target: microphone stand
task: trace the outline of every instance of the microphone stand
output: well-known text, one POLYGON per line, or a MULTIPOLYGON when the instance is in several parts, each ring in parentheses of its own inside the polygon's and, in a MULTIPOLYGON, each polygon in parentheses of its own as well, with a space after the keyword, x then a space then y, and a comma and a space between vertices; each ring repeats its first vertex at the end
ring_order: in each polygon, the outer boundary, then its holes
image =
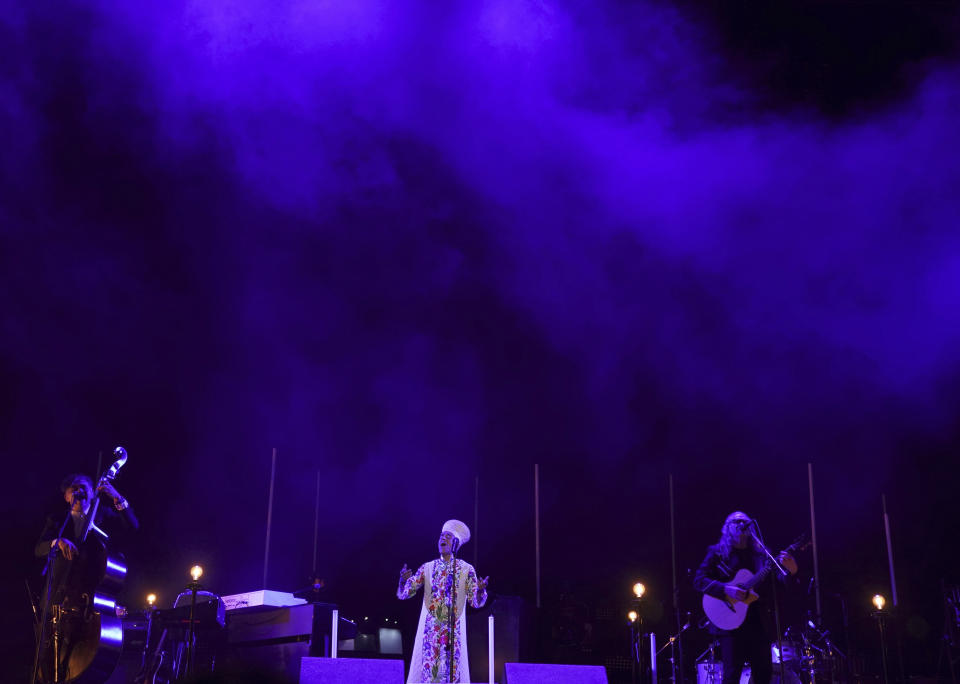
POLYGON ((750 533, 752 538, 759 546, 764 555, 768 558, 781 574, 781 575, 785 577, 790 574, 778 561, 771 553, 756 533, 751 529, 750 533))
POLYGON ((825 646, 827 655, 830 659, 831 667, 831 680, 834 681, 836 668, 833 656, 838 656, 844 664, 847 660, 847 655, 831 640, 829 630, 823 629, 813 624, 812 621, 808 620, 808 625, 817 639, 821 640, 825 646))
MULTIPOLYGON (((779 607, 776 587, 776 582, 771 580, 771 596, 773 601, 778 654, 778 664, 780 683, 785 681, 784 659, 779 607)), ((753 524, 749 529, 751 536, 754 541, 760 548, 763 553, 780 573, 782 578, 790 574, 772 554, 762 541, 759 535, 759 526, 754 519, 753 524)))
POLYGON ((656 656, 661 655, 667 648, 671 649, 670 657, 672 672, 671 678, 674 684, 682 683, 682 671, 681 667, 682 663, 678 663, 678 651, 680 659, 682 656, 682 635, 690 628, 689 613, 688 618, 685 624, 682 625, 677 633, 670 636, 665 644, 657 651, 656 656))
MULTIPOLYGON (((51 607, 50 603, 52 598, 53 585, 52 580, 52 568, 54 560, 59 550, 59 545, 53 542, 47 556, 42 574, 46 579, 44 587, 43 601, 41 606, 40 627, 35 652, 31 683, 36 682, 40 668, 40 657, 46 634, 46 623, 51 607)), ((54 611, 55 628, 54 639, 54 659, 53 668, 54 682, 59 682, 59 644, 61 637, 61 623, 59 611, 54 611)), ((63 539, 63 534, 71 518, 71 511, 74 504, 79 500, 75 493, 73 500, 55 540, 63 539)))
POLYGON ((673 480, 673 474, 669 474, 668 481, 670 512, 671 554, 673 603, 674 615, 678 631, 677 634, 676 655, 673 648, 673 639, 670 640, 671 648, 671 677, 673 684, 684 684, 683 667, 683 641, 681 637, 689 626, 689 613, 686 624, 681 627, 680 592, 677 576, 677 549, 675 529, 675 510, 673 480))
POLYGON ((29 583, 29 580, 25 579, 25 586, 35 622, 35 628, 39 627, 40 623, 40 614, 29 583))
POLYGON ((457 549, 455 544, 451 544, 451 554, 452 570, 450 576, 450 583, 451 587, 450 596, 450 605, 448 615, 448 641, 447 645, 448 655, 448 682, 454 682, 454 642, 455 638, 454 629, 456 622, 454 618, 456 603, 456 595, 457 583, 456 579, 457 559, 455 554, 457 549))

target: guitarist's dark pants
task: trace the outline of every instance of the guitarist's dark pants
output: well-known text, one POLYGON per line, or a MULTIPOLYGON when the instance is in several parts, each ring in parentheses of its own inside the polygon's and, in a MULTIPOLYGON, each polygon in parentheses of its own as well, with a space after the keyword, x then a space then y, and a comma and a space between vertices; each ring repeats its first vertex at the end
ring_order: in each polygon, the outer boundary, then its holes
POLYGON ((749 611, 743 624, 735 630, 727 632, 718 632, 717 637, 719 644, 723 669, 722 684, 738 684, 744 662, 749 662, 753 684, 769 684, 772 672, 772 664, 770 642, 767 638, 762 622, 761 612, 755 604, 749 611))

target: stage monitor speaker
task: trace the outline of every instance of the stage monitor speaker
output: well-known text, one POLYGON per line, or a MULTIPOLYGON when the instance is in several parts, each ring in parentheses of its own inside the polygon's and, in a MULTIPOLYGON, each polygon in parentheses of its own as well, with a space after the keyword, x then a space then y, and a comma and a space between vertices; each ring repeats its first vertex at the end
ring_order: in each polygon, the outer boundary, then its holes
POLYGON ((604 666, 590 665, 566 665, 519 663, 505 663, 505 684, 608 684, 606 673, 604 666))
POLYGON ((219 671, 222 667, 229 671, 241 672, 246 670, 284 676, 290 681, 295 681, 300 670, 301 659, 309 655, 310 645, 308 641, 273 642, 255 643, 242 645, 234 644, 227 647, 216 662, 216 670, 219 671))
POLYGON ((402 660, 341 658, 326 658, 304 657, 301 662, 300 684, 404 684, 404 666, 402 660))

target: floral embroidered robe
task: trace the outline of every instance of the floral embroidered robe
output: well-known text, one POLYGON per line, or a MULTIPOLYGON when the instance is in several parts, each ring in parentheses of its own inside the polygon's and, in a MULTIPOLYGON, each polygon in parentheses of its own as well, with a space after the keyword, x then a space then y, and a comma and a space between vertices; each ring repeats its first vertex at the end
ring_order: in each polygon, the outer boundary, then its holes
POLYGON ((422 585, 424 589, 423 601, 407 684, 443 682, 470 682, 467 650, 465 605, 468 599, 472 607, 481 608, 487 600, 486 590, 479 591, 477 575, 471 564, 457 558, 445 563, 442 558, 424 564, 404 583, 398 588, 398 599, 411 599, 422 585), (454 675, 452 679, 448 675, 449 606, 452 584, 451 575, 456 564, 456 596, 453 668, 454 675))

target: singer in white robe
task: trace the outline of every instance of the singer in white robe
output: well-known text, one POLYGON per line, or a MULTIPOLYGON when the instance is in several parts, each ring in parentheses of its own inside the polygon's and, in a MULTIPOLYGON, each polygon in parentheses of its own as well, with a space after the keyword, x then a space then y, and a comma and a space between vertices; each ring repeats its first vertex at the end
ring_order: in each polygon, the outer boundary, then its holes
POLYGON ((404 564, 397 593, 399 599, 412 598, 420 588, 424 589, 423 601, 407 683, 412 684, 444 682, 470 682, 467 648, 465 607, 468 600, 473 608, 480 608, 486 603, 488 578, 479 580, 472 565, 455 557, 456 550, 470 538, 469 528, 460 521, 452 520, 445 523, 438 544, 441 558, 421 565, 414 574, 404 564), (452 640, 452 658, 450 653, 449 614, 451 602, 451 591, 455 588, 454 632, 452 640), (449 673, 452 661, 453 678, 449 673))

